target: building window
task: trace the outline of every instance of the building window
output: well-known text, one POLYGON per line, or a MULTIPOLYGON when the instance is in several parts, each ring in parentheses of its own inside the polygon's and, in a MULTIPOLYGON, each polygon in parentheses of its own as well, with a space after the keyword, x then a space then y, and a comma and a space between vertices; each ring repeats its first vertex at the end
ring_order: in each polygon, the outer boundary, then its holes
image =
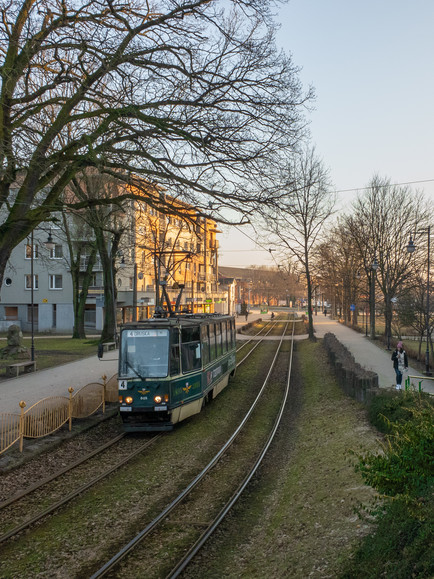
POLYGON ((12 284, 12 279, 8 277, 6 278, 5 279, 4 284, 7 286, 11 286, 12 284))
POLYGON ((38 304, 34 304, 33 307, 33 317, 32 314, 32 306, 30 305, 27 306, 27 322, 30 323, 38 323, 38 304))
POLYGON ((55 259, 59 259, 63 257, 63 249, 62 245, 58 244, 56 244, 50 251, 50 258, 55 259))
POLYGON ((18 307, 16 306, 5 306, 5 316, 6 320, 18 320, 18 307))
POLYGON ((62 275, 56 274, 52 274, 54 275, 49 275, 49 289, 54 290, 64 289, 63 288, 63 282, 62 275))
MULTIPOLYGON (((32 277, 31 275, 25 275, 25 288, 26 290, 30 290, 32 289, 32 285, 31 281, 32 277)), ((38 275, 33 275, 33 289, 38 289, 38 275)))
MULTIPOLYGON (((31 259, 32 257, 32 253, 31 248, 32 248, 31 244, 27 243, 25 247, 25 258, 27 259, 31 259)), ((33 245, 33 258, 36 259, 38 258, 38 253, 39 255, 38 249, 38 245, 34 244, 33 245)))

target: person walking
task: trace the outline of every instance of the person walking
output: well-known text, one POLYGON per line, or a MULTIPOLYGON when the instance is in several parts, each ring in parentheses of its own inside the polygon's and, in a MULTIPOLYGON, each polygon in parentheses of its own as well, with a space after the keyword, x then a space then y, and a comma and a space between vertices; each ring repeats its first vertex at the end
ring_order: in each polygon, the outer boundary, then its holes
POLYGON ((402 380, 403 372, 408 369, 408 358, 406 353, 403 347, 402 341, 399 341, 394 352, 393 353, 391 358, 393 362, 393 366, 396 374, 396 389, 399 390, 402 388, 402 380))

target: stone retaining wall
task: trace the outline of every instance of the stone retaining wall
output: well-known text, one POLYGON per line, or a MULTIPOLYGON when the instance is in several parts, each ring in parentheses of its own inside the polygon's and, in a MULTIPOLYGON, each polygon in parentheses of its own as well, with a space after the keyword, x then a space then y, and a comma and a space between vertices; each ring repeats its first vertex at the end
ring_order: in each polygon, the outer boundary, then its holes
POLYGON ((339 384, 345 393, 361 402, 367 402, 379 392, 378 376, 375 372, 366 370, 359 365, 355 360, 353 356, 345 346, 339 342, 335 335, 330 332, 324 335, 323 344, 328 354, 329 359, 335 370, 336 377, 339 384))

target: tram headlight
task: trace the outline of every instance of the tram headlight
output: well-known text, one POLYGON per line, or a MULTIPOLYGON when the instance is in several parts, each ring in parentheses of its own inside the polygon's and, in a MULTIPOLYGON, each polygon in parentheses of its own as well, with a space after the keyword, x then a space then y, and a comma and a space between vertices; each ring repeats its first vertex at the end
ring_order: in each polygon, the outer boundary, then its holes
POLYGON ((155 403, 160 404, 162 401, 162 397, 160 395, 156 395, 155 397, 154 395, 154 401, 155 403))
POLYGON ((133 402, 133 397, 129 396, 128 395, 125 399, 125 403, 128 404, 132 404, 133 402))

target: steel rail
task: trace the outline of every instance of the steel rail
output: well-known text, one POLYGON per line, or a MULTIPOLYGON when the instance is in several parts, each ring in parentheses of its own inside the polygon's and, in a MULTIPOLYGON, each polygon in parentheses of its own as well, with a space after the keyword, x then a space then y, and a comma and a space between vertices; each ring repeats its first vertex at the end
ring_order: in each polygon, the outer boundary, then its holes
MULTIPOLYGON (((253 352, 263 341, 264 338, 275 329, 273 325, 263 336, 260 337, 263 338, 254 342, 256 342, 254 346, 249 351, 243 359, 236 363, 236 368, 238 368, 253 352)), ((247 342, 247 344, 251 342, 255 336, 253 336, 252 339, 247 342)), ((283 333, 282 340, 283 340, 284 335, 283 333)), ((237 352, 239 351, 238 349, 237 352)))
POLYGON ((19 492, 0 504, 0 510, 6 507, 33 492, 39 488, 52 481, 90 459, 91 458, 112 446, 127 434, 124 432, 89 453, 83 457, 51 475, 29 487, 20 491, 19 492))
MULTIPOLYGON (((162 437, 165 433, 161 433, 145 443, 136 451, 97 477, 73 491, 46 509, 20 524, 15 527, 8 532, 0 536, 0 544, 54 511, 74 498, 113 472, 143 450, 149 445, 154 443, 157 439, 162 437)), ((112 446, 121 439, 125 437, 126 433, 122 433, 85 456, 43 480, 22 491, 0 504, 0 510, 28 495, 90 459, 101 452, 112 446)), ((237 367, 243 363, 262 341, 258 341, 245 357, 235 366, 237 367)), ((270 329, 265 335, 271 332, 273 328, 270 329)), ((262 332, 264 328, 263 327, 257 335, 262 332)), ((251 343, 250 339, 247 343, 251 343)))
MULTIPOLYGON (((245 341, 236 351, 237 354, 242 348, 249 344, 266 329, 268 325, 270 325, 272 324, 268 321, 257 333, 252 335, 251 338, 251 339, 245 341)), ((273 325, 270 330, 273 329, 273 325)), ((267 334, 264 335, 268 335, 269 331, 267 334)))
POLYGON ((282 335, 269 369, 261 388, 250 408, 239 425, 229 439, 211 460, 203 469, 177 497, 168 505, 141 531, 132 539, 106 563, 89 578, 96 579, 105 575, 111 570, 123 559, 148 535, 159 525, 182 500, 186 498, 211 469, 213 468, 231 446, 246 424, 261 397, 264 392, 275 364, 282 345, 286 330, 286 326, 282 335))
POLYGON ((99 475, 65 496, 54 504, 18 525, 0 537, 0 543, 5 541, 57 509, 77 496, 93 486, 129 461, 166 433, 160 433, 142 445, 132 453, 99 475))
MULTIPOLYGON (((281 421, 288 397, 292 368, 293 350, 294 342, 292 339, 287 380, 285 390, 280 409, 275 421, 274 425, 262 450, 250 471, 246 476, 235 492, 212 522, 199 538, 196 542, 166 577, 166 579, 175 579, 190 563, 224 519, 230 510, 238 500, 246 488, 262 462, 274 438, 281 421)), ((294 323, 293 328, 292 337, 294 334, 294 323)))

